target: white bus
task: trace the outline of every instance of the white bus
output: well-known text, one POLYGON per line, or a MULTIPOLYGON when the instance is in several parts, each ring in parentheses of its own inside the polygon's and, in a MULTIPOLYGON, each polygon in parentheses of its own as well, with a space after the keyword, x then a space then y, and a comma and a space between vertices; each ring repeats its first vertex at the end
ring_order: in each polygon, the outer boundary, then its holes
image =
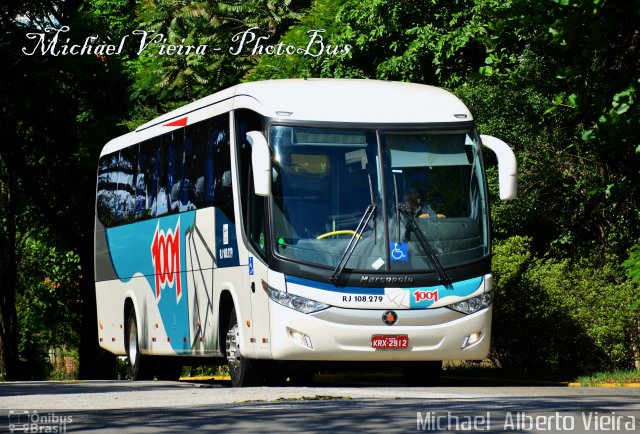
POLYGON ((228 363, 234 387, 284 381, 308 382, 319 365, 332 362, 383 362, 384 366, 402 367, 407 384, 425 384, 437 377, 443 360, 478 360, 488 356, 492 313, 492 277, 490 270, 489 208, 481 143, 497 153, 501 199, 512 199, 516 191, 516 161, 510 148, 499 139, 477 135, 471 113, 453 94, 427 85, 368 80, 300 79, 243 83, 179 108, 107 143, 101 153, 97 178, 95 247, 95 270, 99 343, 106 351, 127 356, 132 379, 176 379, 184 363, 228 363))

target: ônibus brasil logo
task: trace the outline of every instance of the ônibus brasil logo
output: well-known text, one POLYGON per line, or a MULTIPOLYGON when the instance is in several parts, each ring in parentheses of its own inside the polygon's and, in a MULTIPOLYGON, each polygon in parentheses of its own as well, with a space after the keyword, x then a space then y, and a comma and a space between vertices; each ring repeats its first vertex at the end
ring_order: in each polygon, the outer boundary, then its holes
POLYGON ((167 286, 170 288, 176 287, 176 302, 179 302, 181 295, 180 262, 180 218, 178 218, 175 228, 166 230, 160 230, 158 221, 151 247, 151 253, 155 276, 155 295, 158 302, 161 295, 161 290, 167 286))

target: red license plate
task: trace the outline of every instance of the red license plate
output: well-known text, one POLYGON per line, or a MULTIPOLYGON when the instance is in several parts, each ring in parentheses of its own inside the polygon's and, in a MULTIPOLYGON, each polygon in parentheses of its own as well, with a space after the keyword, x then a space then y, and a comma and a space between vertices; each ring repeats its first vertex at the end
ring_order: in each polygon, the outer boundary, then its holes
POLYGON ((373 335, 371 340, 372 348, 379 349, 401 349, 408 348, 409 343, 409 339, 407 335, 373 335))

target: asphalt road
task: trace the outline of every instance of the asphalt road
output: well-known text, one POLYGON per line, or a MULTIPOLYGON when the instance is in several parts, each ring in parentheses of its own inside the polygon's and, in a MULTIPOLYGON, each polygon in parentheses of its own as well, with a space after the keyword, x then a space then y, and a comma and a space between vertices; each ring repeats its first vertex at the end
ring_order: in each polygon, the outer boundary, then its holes
POLYGON ((520 387, 460 387, 410 388, 392 383, 363 386, 319 385, 312 387, 271 387, 232 389, 225 383, 89 381, 85 382, 40 382, 0 384, 0 432, 60 432, 145 433, 211 432, 276 433, 290 432, 313 433, 477 432, 640 432, 640 389, 616 388, 520 387))

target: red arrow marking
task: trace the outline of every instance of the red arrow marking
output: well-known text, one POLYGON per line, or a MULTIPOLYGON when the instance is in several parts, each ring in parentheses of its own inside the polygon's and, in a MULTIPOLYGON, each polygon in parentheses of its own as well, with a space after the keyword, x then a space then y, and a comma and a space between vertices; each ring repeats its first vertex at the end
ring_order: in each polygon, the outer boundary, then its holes
POLYGON ((188 117, 184 117, 167 123, 165 124, 162 125, 164 126, 186 126, 188 117))

